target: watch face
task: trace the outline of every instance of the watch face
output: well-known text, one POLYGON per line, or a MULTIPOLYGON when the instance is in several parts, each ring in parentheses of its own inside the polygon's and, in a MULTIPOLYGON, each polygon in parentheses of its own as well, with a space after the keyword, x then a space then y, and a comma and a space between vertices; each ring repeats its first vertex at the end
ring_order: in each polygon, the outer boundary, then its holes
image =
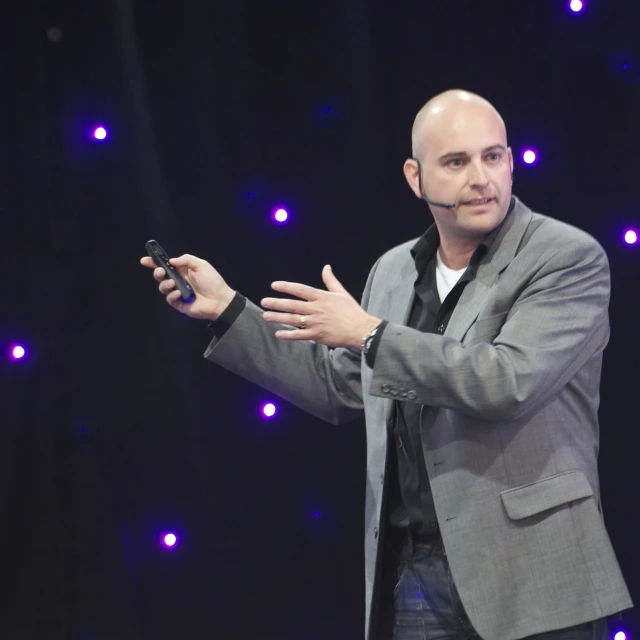
POLYGON ((378 329, 379 328, 375 328, 374 330, 370 332, 370 333, 364 340, 363 348, 363 352, 365 355, 368 354, 371 345, 374 337, 378 329))

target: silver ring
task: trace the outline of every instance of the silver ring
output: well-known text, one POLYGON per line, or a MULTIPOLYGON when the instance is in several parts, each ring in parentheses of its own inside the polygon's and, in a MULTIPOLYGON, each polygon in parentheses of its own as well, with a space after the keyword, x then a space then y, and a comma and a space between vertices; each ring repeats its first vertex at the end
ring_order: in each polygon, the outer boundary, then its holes
POLYGON ((305 315, 301 315, 300 318, 300 329, 304 330, 305 328, 306 330, 306 324, 307 318, 305 315))

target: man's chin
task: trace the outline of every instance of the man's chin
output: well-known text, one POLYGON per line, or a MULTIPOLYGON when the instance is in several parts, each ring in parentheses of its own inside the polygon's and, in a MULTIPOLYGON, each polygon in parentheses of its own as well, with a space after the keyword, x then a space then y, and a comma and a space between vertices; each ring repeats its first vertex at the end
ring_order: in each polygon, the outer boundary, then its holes
POLYGON ((459 210, 462 215, 458 217, 456 228, 465 235, 476 237, 486 235, 495 229, 504 219, 506 213, 502 212, 496 202, 495 206, 483 211, 474 211, 470 214, 463 209, 459 210))

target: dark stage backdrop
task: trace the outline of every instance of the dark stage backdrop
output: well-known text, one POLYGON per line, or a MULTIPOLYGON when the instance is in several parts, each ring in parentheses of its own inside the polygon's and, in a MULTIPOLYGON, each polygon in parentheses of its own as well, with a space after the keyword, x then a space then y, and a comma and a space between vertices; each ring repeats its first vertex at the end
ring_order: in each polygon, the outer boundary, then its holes
POLYGON ((490 99, 504 115, 517 159, 514 192, 532 208, 588 230, 606 247, 612 265, 611 341, 605 355, 601 413, 601 476, 606 521, 635 601, 640 600, 640 570, 637 545, 639 419, 637 404, 640 253, 620 242, 624 226, 640 220, 638 193, 640 11, 632 0, 591 0, 582 16, 569 15, 564 1, 276 0, 146 0, 5 0, 0 9, 0 203, 2 218, 2 300, 0 304, 0 346, 22 340, 30 349, 26 361, 0 363, 0 638, 12 640, 263 639, 348 640, 361 637, 364 617, 363 530, 365 443, 363 423, 329 427, 282 401, 277 419, 263 422, 257 410, 271 396, 202 359, 210 337, 206 324, 182 317, 164 304, 148 271, 138 265, 146 239, 155 238, 173 255, 188 252, 210 260, 233 287, 258 302, 276 278, 321 285, 321 267, 328 262, 351 293, 359 297, 369 269, 383 250, 422 233, 431 221, 429 210, 408 191, 402 172, 414 114, 429 97, 448 88, 467 88, 490 99), (275 203, 289 206, 291 223, 279 228, 268 217, 275 203), (541 162, 527 168, 518 157, 527 143, 538 147, 541 162), (86 133, 99 121, 109 126, 109 140, 92 144, 86 133), (169 553, 158 544, 161 532, 177 531, 180 543, 169 553))

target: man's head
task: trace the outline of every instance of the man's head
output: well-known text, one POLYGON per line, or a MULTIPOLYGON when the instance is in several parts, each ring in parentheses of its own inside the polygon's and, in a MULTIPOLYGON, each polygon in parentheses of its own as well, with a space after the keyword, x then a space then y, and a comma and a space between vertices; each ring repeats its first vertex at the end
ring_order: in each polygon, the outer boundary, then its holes
POLYGON ((404 167, 405 178, 418 198, 424 195, 433 201, 456 205, 448 209, 430 204, 440 234, 452 238, 482 238, 504 220, 510 204, 513 163, 512 151, 508 146, 505 124, 498 112, 488 101, 472 93, 460 90, 451 90, 437 96, 427 102, 416 116, 412 132, 412 148, 413 158, 406 161, 404 167), (422 189, 420 193, 419 169, 421 171, 422 189))

